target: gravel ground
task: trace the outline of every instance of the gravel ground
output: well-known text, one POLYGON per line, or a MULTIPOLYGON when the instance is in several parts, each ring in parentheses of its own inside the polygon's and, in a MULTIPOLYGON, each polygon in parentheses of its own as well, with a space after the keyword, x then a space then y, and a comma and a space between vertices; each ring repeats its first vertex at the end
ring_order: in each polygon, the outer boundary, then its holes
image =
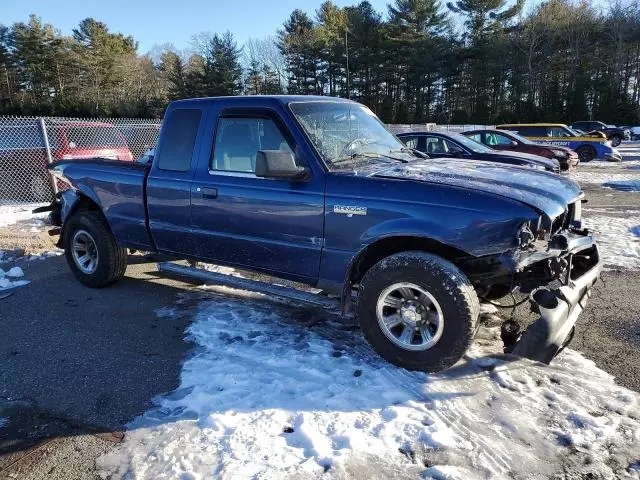
MULTIPOLYGON (((109 288, 97 291, 82 287, 69 273, 63 257, 19 262, 32 284, 0 302, 0 313, 3 327, 0 341, 0 418, 8 418, 9 424, 0 430, 0 478, 95 479, 94 460, 120 442, 125 424, 151 407, 153 397, 177 387, 182 363, 191 346, 182 337, 191 317, 191 311, 203 294, 185 282, 157 277, 153 262, 136 255, 125 280, 109 288), (177 307, 178 315, 162 315, 163 309, 177 307)), ((635 271, 607 271, 580 319, 572 348, 582 351, 602 368, 615 376, 622 385, 640 392, 640 306, 640 275, 635 271)), ((584 185, 589 198, 584 214, 606 210, 608 215, 630 209, 640 210, 640 194, 607 190, 594 185, 584 185)), ((26 246, 34 252, 50 248, 50 238, 13 228, 0 230, 1 248, 26 246), (18 234, 23 243, 9 240, 18 234)), ((611 164, 611 171, 625 168, 611 164)))

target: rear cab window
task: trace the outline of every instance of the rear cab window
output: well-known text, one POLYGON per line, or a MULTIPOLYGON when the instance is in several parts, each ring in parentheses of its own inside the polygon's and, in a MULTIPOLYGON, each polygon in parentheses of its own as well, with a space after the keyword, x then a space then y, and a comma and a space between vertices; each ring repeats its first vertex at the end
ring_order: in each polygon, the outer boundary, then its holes
POLYGON ((197 134, 200 124, 202 113, 200 109, 184 109, 173 109, 164 121, 161 141, 158 149, 155 155, 157 159, 157 167, 162 170, 182 172, 189 171, 194 153, 197 134))

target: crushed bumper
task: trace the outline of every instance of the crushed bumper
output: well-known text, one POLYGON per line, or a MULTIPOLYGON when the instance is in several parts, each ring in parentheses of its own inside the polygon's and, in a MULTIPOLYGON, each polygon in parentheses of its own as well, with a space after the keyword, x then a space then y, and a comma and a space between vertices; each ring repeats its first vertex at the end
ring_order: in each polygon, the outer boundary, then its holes
POLYGON ((546 363, 550 362, 562 349, 570 338, 578 318, 585 307, 593 286, 598 279, 602 270, 602 264, 596 244, 592 236, 587 236, 580 239, 576 239, 568 245, 570 258, 570 268, 566 284, 557 288, 539 287, 530 293, 531 308, 541 316, 524 332, 511 351, 515 355, 546 363))

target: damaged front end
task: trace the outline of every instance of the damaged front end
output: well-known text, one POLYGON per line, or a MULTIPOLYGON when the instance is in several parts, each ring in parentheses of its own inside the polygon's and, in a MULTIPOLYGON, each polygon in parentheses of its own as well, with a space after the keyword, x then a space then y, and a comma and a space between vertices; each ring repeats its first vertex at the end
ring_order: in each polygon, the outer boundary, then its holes
POLYGON ((556 219, 541 218, 536 225, 525 224, 517 234, 519 247, 496 256, 475 259, 468 264, 472 272, 471 277, 479 292, 490 291, 486 286, 505 285, 504 291, 510 292, 517 288, 522 292, 528 293, 531 309, 540 316, 522 333, 517 323, 511 320, 504 322, 501 334, 507 352, 548 364, 571 340, 577 319, 584 309, 592 288, 597 281, 602 270, 602 264, 595 239, 581 224, 581 205, 583 201, 581 197, 570 204, 566 211, 556 219))

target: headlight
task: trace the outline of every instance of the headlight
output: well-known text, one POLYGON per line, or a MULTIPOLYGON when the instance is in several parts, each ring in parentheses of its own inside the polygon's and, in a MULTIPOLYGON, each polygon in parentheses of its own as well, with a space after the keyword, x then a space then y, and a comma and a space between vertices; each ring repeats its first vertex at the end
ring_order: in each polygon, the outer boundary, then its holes
POLYGON ((563 150, 553 149, 552 151, 554 154, 555 155, 561 158, 565 158, 569 156, 568 155, 567 152, 563 150))
POLYGON ((611 141, 608 140, 604 142, 604 146, 605 145, 608 147, 612 147, 612 145, 611 141))

